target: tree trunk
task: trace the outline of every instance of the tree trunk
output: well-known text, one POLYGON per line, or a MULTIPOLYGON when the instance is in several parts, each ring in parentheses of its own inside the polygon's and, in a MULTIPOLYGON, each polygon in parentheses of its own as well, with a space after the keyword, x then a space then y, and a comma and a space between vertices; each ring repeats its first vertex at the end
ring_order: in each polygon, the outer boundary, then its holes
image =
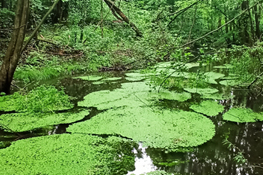
POLYGON ((7 8, 7 5, 6 0, 1 0, 1 8, 7 8))
POLYGON ((259 21, 260 17, 260 10, 259 12, 256 5, 254 8, 255 13, 255 17, 256 31, 256 38, 259 40, 261 40, 260 23, 260 19, 259 21))
POLYGON ((16 14, 15 19, 14 30, 12 34, 11 40, 8 46, 8 48, 5 57, 1 66, 0 75, 0 92, 4 92, 8 94, 10 93, 11 81, 12 83, 13 76, 19 60, 21 54, 21 50, 22 48, 25 35, 27 21, 29 8, 29 0, 17 0, 16 14))

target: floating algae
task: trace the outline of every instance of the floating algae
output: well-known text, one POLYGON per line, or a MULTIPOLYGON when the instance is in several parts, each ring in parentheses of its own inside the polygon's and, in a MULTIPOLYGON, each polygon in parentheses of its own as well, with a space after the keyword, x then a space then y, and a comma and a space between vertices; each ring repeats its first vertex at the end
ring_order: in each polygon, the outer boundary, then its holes
POLYGON ((99 114, 90 120, 83 122, 74 124, 68 127, 66 131, 73 133, 102 134, 118 134, 132 139, 137 142, 142 141, 144 145, 156 148, 163 148, 174 151, 181 147, 192 147, 200 145, 211 139, 215 133, 215 127, 211 120, 199 114, 191 112, 181 111, 175 111, 163 110, 153 111, 153 108, 145 107, 140 107, 132 108, 124 107, 126 108, 111 109, 105 112, 99 114))
POLYGON ((18 174, 26 175, 31 174, 65 175, 90 174, 98 175, 111 173, 122 174, 127 174, 127 170, 133 170, 135 157, 132 151, 135 145, 130 141, 115 137, 111 137, 104 139, 100 137, 81 134, 76 134, 72 135, 68 134, 63 134, 59 135, 54 135, 31 138, 14 142, 10 147, 0 150, 0 160, 1 174, 9 175, 18 174))
POLYGON ((213 101, 207 100, 209 101, 204 101, 199 104, 197 104, 190 106, 190 109, 194 110, 196 112, 204 114, 210 116, 215 116, 219 114, 219 113, 224 111, 224 106, 223 106, 219 104, 217 103, 219 102, 213 101))
POLYGON ((263 121, 263 113, 257 113, 252 111, 251 109, 247 108, 231 108, 230 110, 226 112, 223 116, 223 119, 229 121, 242 123, 249 122, 263 121))
POLYGON ((197 93, 201 95, 204 94, 212 94, 218 92, 218 90, 217 89, 209 88, 184 88, 184 90, 189 92, 192 93, 197 93))
POLYGON ((79 77, 74 77, 74 79, 80 79, 90 81, 97 81, 102 79, 104 77, 98 76, 81 76, 79 77))
POLYGON ((32 130, 34 129, 52 125, 67 123, 71 123, 82 119, 89 114, 89 111, 81 111, 83 112, 75 113, 60 113, 56 114, 52 113, 18 113, 6 114, 0 115, 0 125, 1 127, 9 129, 14 132, 20 132, 32 130))

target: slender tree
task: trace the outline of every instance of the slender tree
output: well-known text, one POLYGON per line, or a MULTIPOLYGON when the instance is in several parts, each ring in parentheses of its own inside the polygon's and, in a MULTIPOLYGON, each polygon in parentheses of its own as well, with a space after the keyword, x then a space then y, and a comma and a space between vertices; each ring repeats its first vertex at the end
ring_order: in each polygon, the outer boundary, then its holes
POLYGON ((14 28, 11 39, 10 43, 9 43, 7 51, 1 67, 0 74, 0 92, 10 93, 10 88, 12 79, 20 57, 26 30, 26 25, 28 20, 29 4, 29 0, 17 0, 16 15, 15 17, 14 28))

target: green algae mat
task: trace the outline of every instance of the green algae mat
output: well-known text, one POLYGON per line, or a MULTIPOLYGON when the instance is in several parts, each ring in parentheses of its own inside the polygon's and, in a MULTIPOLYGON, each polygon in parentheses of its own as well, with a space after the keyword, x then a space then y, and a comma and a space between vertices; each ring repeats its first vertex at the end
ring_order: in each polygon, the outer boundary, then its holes
POLYGON ((226 112, 223 116, 223 119, 229 121, 243 123, 250 122, 263 121, 263 113, 257 113, 252 111, 251 109, 247 108, 231 108, 230 110, 226 112))
POLYGON ((62 124, 71 123, 82 119, 90 113, 87 109, 86 111, 82 111, 78 113, 57 113, 59 114, 51 113, 18 113, 6 114, 0 115, 0 125, 3 129, 4 128, 8 129, 14 132, 22 132, 31 130, 52 125, 62 124))
POLYGON ((223 106, 219 104, 217 103, 219 102, 213 101, 207 100, 209 101, 204 101, 199 104, 197 104, 190 106, 190 109, 194 110, 196 112, 204 114, 210 116, 215 116, 224 111, 224 106, 223 106))
POLYGON ((123 108, 112 109, 105 112, 101 113, 89 120, 84 122, 74 124, 68 127, 66 131, 73 133, 99 134, 118 135, 131 138, 136 142, 142 141, 145 146, 149 146, 155 148, 163 148, 175 151, 181 147, 192 147, 200 145, 211 139, 215 133, 215 127, 211 120, 199 114, 191 112, 162 110, 158 109, 156 111, 152 108, 146 107, 141 107, 131 108, 127 107, 123 108))
POLYGON ((98 76, 81 76, 79 77, 74 77, 74 79, 80 79, 90 81, 97 81, 102 79, 104 77, 98 76))
POLYGON ((78 106, 89 107, 96 107, 100 110, 124 106, 131 107, 150 106, 155 101, 161 99, 175 100, 181 102, 191 99, 191 94, 186 92, 178 93, 166 90, 160 91, 159 93, 155 91, 151 91, 151 88, 144 82, 135 82, 133 83, 123 83, 120 89, 116 89, 112 91, 106 90, 99 91, 93 92, 84 97, 83 101, 78 102, 78 106))
POLYGON ((211 88, 184 88, 185 91, 192 93, 197 93, 201 95, 206 94, 211 94, 216 93, 219 91, 217 89, 211 88))
POLYGON ((90 174, 95 175, 99 175, 111 173, 122 174, 127 174, 127 170, 133 170, 134 166, 134 161, 135 157, 131 150, 136 146, 130 141, 129 141, 115 137, 111 137, 104 139, 100 137, 81 134, 76 134, 72 135, 68 134, 63 134, 59 135, 56 135, 37 137, 14 142, 10 147, 0 150, 0 164, 1 170, 0 174, 9 175, 19 174, 24 175, 37 174, 60 175, 85 175, 90 174))

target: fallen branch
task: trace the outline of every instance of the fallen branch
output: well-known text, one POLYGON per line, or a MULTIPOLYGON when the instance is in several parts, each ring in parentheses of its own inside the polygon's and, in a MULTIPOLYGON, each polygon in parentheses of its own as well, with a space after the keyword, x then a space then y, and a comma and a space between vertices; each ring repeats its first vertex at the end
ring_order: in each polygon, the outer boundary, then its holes
POLYGON ((129 18, 127 18, 123 12, 110 0, 104 0, 107 5, 108 5, 112 12, 115 17, 120 20, 120 18, 125 22, 136 32, 137 36, 143 37, 142 36, 142 34, 136 26, 136 25, 129 20, 129 18), (119 14, 119 18, 118 16, 119 14))

